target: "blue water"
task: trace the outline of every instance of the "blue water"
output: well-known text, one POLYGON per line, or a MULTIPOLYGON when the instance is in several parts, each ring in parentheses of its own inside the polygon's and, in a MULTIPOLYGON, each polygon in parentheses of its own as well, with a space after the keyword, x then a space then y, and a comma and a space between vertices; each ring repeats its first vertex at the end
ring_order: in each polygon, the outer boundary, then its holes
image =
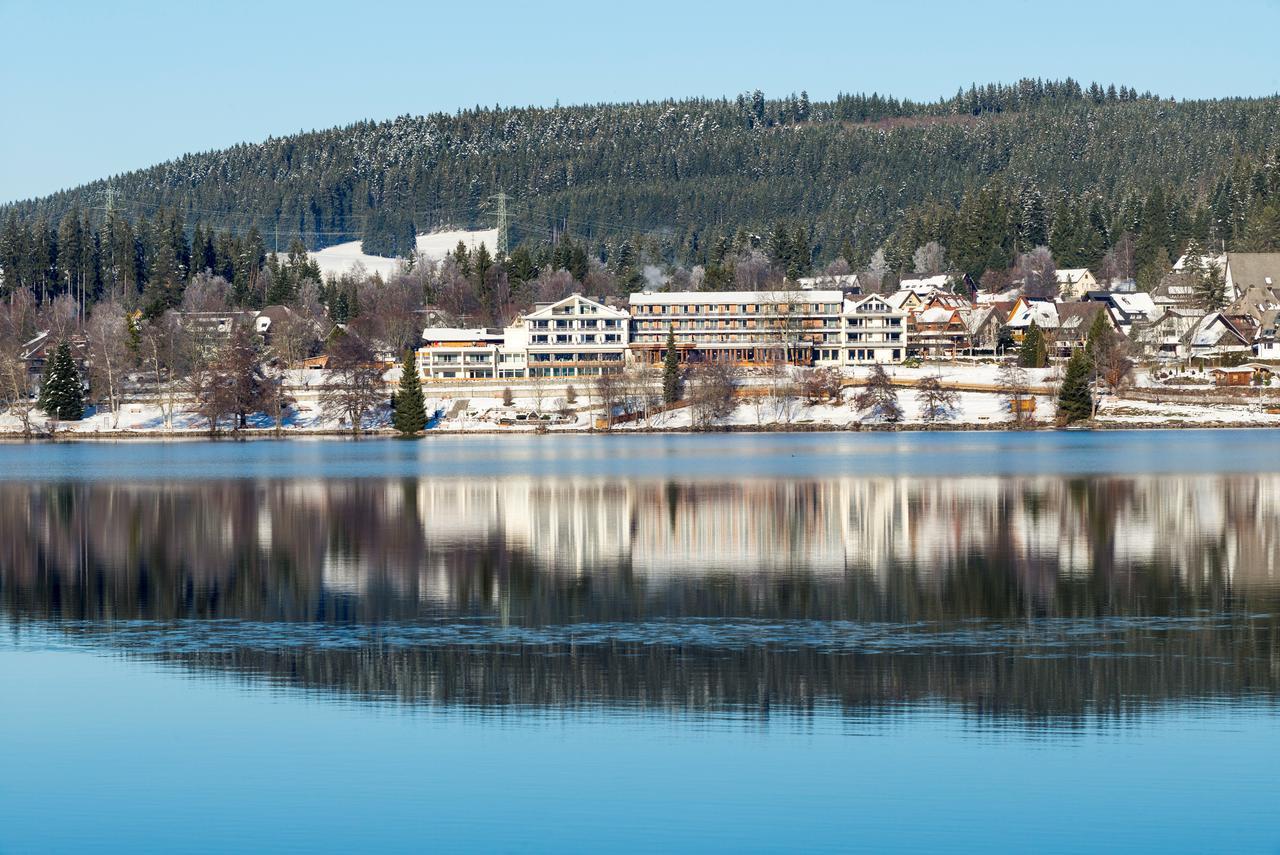
POLYGON ((1161 432, 450 438, 419 441, 290 441, 0 445, 0 852, 453 851, 1280 852, 1280 674, 1273 665, 1280 640, 1280 432, 1161 432))
POLYGON ((922 432, 681 435, 677 434, 477 437, 431 436, 418 441, 306 439, 236 441, 129 441, 50 444, 0 443, 0 479, 25 480, 95 479, 296 478, 401 477, 407 475, 494 477, 514 475, 556 477, 695 477, 717 479, 756 477, 827 477, 841 474, 938 476, 988 474, 1220 473, 1270 471, 1280 466, 1280 430, 1171 431, 1045 432, 922 432))

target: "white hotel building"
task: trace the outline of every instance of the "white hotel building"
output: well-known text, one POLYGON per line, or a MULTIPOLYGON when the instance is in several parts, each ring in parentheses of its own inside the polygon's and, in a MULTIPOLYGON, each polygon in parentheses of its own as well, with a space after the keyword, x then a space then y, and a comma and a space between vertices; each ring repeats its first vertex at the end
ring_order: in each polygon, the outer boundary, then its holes
POLYGON ((538 306, 505 330, 427 328, 417 355, 421 377, 440 380, 594 376, 621 370, 627 361, 652 365, 663 361, 669 332, 674 334, 681 362, 712 361, 751 366, 785 361, 797 365, 829 367, 901 363, 906 355, 907 313, 877 295, 849 298, 834 289, 760 292, 689 292, 637 293, 630 296, 630 313, 578 295, 538 306))

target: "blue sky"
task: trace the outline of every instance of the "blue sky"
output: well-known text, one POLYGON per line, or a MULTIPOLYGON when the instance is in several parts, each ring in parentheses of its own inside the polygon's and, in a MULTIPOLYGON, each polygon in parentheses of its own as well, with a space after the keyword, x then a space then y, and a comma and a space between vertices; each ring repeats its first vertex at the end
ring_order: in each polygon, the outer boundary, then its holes
POLYGON ((180 155, 312 128, 482 104, 555 104, 700 95, 719 96, 760 87, 771 97, 805 89, 817 100, 842 91, 879 91, 920 99, 952 94, 959 85, 1032 76, 1108 80, 1179 97, 1262 95, 1280 92, 1280 67, 1273 44, 1280 25, 1280 0, 1051 2, 1018 0, 738 3, 656 0, 635 4, 567 0, 557 3, 380 2, 99 2, 0 0, 0 202, 38 195, 180 155))

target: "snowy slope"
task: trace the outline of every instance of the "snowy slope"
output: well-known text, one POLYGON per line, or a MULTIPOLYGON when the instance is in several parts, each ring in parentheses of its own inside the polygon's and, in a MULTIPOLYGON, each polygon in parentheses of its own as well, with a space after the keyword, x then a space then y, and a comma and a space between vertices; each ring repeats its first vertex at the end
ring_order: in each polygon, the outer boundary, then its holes
MULTIPOLYGON (((320 267, 323 276, 339 275, 349 272, 359 263, 367 274, 379 273, 385 278, 398 271, 403 261, 399 259, 362 254, 360 240, 335 245, 310 254, 320 267)), ((496 244, 497 229, 473 231, 457 230, 418 235, 416 239, 417 252, 427 260, 437 261, 453 251, 460 240, 473 250, 484 242, 492 252, 496 244)))

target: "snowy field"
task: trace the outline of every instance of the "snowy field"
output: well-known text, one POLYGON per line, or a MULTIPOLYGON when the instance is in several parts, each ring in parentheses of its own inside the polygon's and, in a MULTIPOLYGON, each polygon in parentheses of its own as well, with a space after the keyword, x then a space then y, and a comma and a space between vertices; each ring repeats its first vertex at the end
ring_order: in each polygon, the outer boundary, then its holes
MULTIPOLYGON (((323 276, 338 276, 350 272, 358 266, 367 274, 378 273, 385 279, 398 271, 403 263, 403 259, 381 257, 362 253, 360 241, 352 241, 331 246, 309 255, 319 266, 323 276)), ((473 231, 457 230, 417 235, 416 246, 418 254, 427 260, 438 261, 454 250, 460 241, 473 250, 483 243, 492 251, 497 241, 497 229, 473 231)))

